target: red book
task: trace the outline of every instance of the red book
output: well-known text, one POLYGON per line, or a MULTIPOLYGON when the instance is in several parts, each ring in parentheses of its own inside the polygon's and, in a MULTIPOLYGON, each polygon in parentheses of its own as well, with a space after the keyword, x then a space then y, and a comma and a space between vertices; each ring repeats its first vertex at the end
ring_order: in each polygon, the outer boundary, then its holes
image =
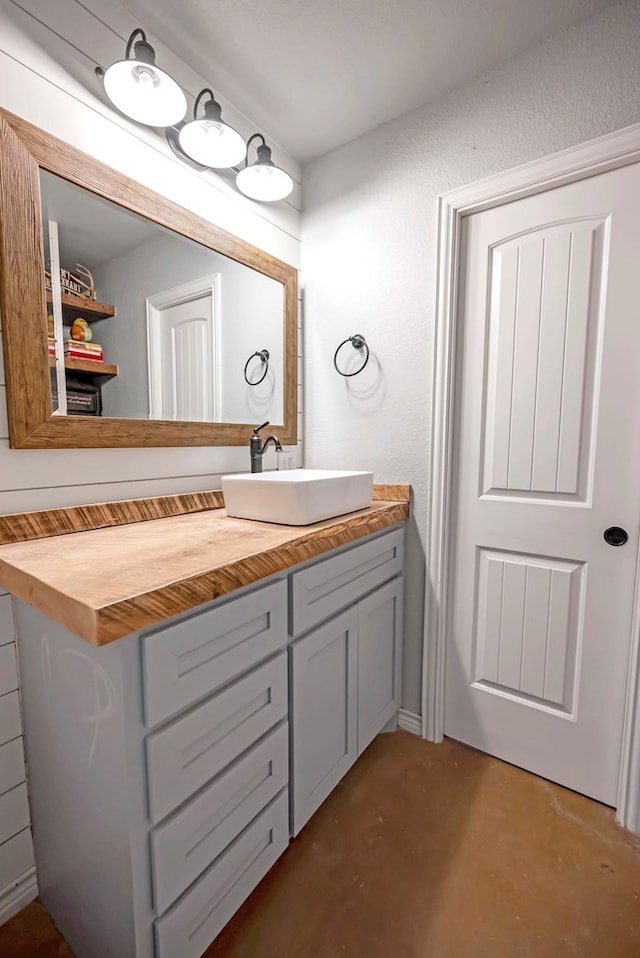
POLYGON ((65 350, 65 356, 71 358, 76 358, 91 361, 103 362, 103 355, 102 351, 91 351, 91 352, 70 348, 65 350))

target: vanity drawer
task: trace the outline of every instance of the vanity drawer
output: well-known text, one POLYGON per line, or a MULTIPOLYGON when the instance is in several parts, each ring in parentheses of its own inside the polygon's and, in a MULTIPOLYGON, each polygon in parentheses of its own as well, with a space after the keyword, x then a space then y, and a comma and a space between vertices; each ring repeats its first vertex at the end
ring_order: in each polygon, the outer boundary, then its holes
POLYGON ((0 745, 22 735, 22 730, 20 712, 19 694, 17 690, 0 696, 0 745))
POLYGON ((336 613, 402 571, 403 557, 404 529, 400 528, 334 557, 317 563, 292 575, 291 634, 297 636, 336 613))
POLYGON ((152 832, 151 836, 154 888, 154 903, 156 912, 161 915, 224 850, 288 783, 288 727, 285 722, 245 754, 182 810, 152 832))
POLYGON ((287 847, 289 839, 288 824, 288 797, 285 791, 248 827, 174 907, 155 923, 157 958, 199 958, 287 847))
POLYGON ((285 646, 287 641, 286 622, 286 581, 282 580, 206 612, 193 616, 179 623, 145 635, 142 640, 144 677, 145 718, 147 726, 153 726, 209 694, 285 646))
POLYGON ((146 743, 150 817, 153 823, 159 821, 209 781, 287 715, 287 654, 282 652, 167 727, 149 736, 146 743))
POLYGON ((29 827, 30 819, 26 784, 23 783, 0 795, 0 845, 22 830, 29 827))
MULTIPOLYGON (((0 696, 18 689, 19 685, 18 678, 16 650, 15 644, 12 642, 5 645, 0 645, 0 696)), ((0 634, 0 643, 3 637, 0 634)))
POLYGON ((0 747, 0 795, 23 782, 26 776, 23 745, 21 736, 8 742, 0 747))

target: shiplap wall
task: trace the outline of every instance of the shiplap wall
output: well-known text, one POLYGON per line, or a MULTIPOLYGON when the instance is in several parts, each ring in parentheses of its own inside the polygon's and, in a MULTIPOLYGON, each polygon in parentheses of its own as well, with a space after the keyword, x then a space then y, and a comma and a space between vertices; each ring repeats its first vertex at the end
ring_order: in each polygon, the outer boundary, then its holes
MULTIPOLYGON (((123 58, 127 36, 137 25, 121 6, 109 0, 19 0, 2 0, 0 7, 0 105, 196 213, 298 268, 300 264, 300 170, 297 163, 272 142, 274 160, 292 173, 297 185, 288 201, 270 206, 255 204, 238 194, 226 174, 197 173, 177 159, 160 136, 119 116, 108 106, 93 68, 123 58)), ((118 449, 100 450, 10 450, 8 440, 4 369, 0 339, 0 513, 219 487, 221 473, 249 470, 249 448, 118 449)), ((15 640, 10 598, 0 594, 0 923, 36 894, 31 843, 25 800, 25 779, 19 718, 15 708, 19 695, 15 659, 15 640)), ((177 79, 189 96, 189 103, 207 83, 150 36, 159 63, 177 79)), ((248 118, 239 115, 217 90, 227 120, 246 137, 255 129, 248 118)), ((302 407, 301 362, 298 358, 298 463, 302 462, 302 407)), ((273 452, 264 466, 275 469, 273 452)))

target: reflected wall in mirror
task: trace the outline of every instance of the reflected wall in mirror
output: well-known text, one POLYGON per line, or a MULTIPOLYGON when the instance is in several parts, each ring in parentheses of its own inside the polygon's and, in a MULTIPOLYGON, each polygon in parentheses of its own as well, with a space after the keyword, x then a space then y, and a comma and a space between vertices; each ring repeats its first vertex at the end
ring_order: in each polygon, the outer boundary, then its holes
POLYGON ((0 286, 11 445, 18 448, 96 446, 244 444, 256 423, 268 420, 284 444, 296 443, 297 271, 98 163, 10 114, 0 112, 0 249, 2 272, 0 286))

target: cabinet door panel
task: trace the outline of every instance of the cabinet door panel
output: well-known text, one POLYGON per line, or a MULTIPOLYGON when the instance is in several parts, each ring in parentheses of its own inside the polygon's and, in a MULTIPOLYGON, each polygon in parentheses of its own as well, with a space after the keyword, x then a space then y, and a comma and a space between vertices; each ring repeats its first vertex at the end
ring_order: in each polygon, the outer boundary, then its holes
POLYGON ((165 728, 149 736, 147 740, 147 762, 150 814, 153 822, 158 821, 188 798, 234 760, 287 714, 287 657, 283 652, 165 728))
POLYGON ((157 913, 162 914, 197 877, 204 871, 288 783, 288 724, 283 723, 218 777, 185 807, 152 832, 151 843, 153 856, 154 902, 157 913))
POLYGON ((237 839, 186 894, 163 917, 156 921, 155 928, 158 958, 199 958, 212 941, 288 846, 288 805, 286 792, 278 797, 237 839))
POLYGON ((402 571, 404 530, 400 528, 331 558, 324 560, 292 575, 292 635, 299 635, 357 600, 365 594, 402 571))
POLYGON ((358 755, 397 712, 400 704, 401 680, 403 580, 400 576, 358 603, 358 755))
POLYGON ((283 580, 167 627, 144 636, 142 640, 145 694, 145 717, 147 725, 152 726, 209 694, 285 646, 287 641, 286 617, 287 613, 286 582, 283 580))
POLYGON ((295 836, 352 765, 357 755, 357 721, 356 706, 357 684, 357 612, 353 607, 292 645, 289 650, 292 687, 292 828, 295 836))

